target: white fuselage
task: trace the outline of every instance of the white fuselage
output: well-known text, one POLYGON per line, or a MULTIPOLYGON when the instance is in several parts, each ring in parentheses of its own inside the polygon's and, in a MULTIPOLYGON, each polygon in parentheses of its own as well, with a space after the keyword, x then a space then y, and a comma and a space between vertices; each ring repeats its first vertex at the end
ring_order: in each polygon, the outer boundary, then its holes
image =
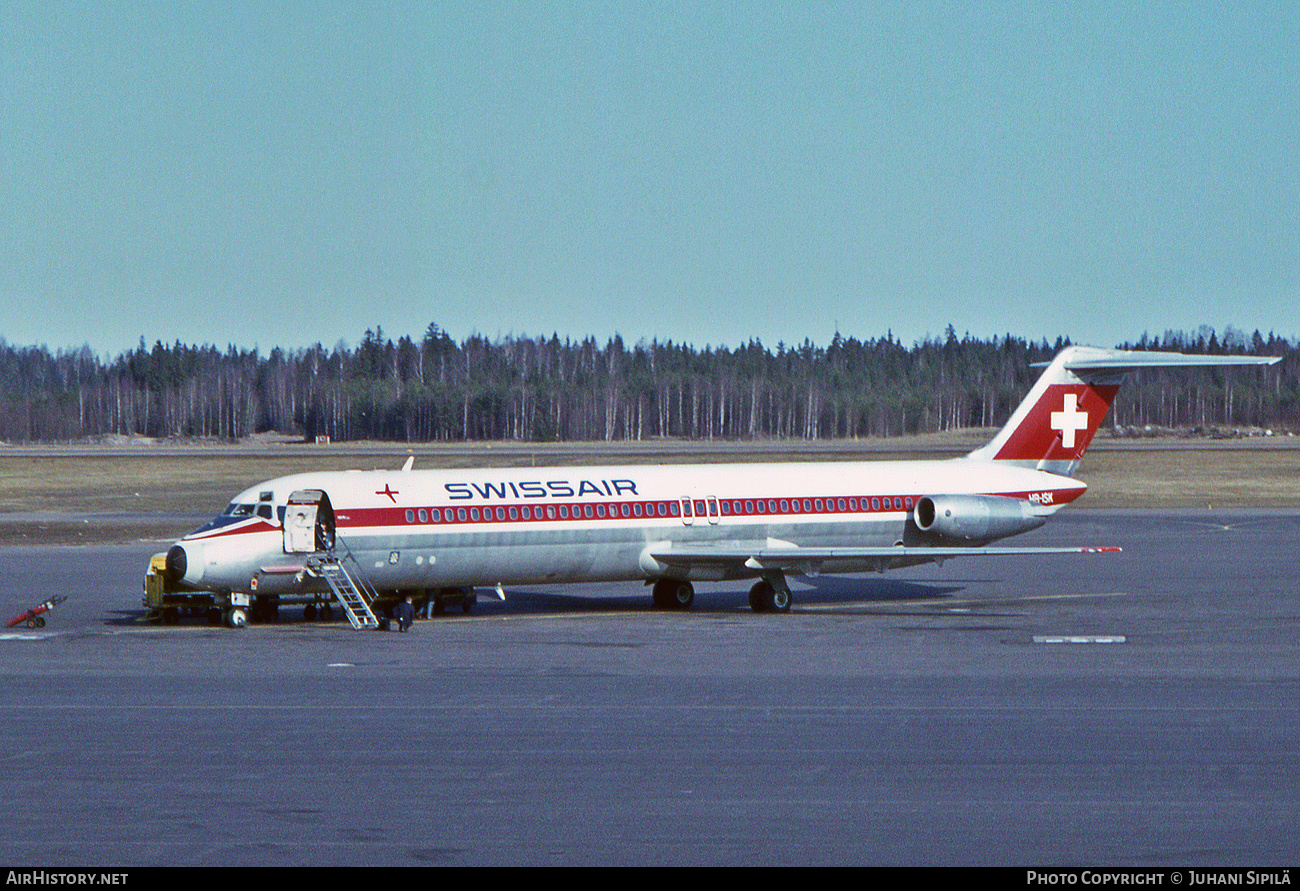
MULTIPOLYGON (((327 472, 301 474, 263 482, 237 496, 226 514, 177 542, 185 550, 184 584, 195 589, 273 594, 320 590, 321 582, 305 572, 303 547, 286 528, 285 508, 293 494, 309 490, 326 494, 339 542, 350 551, 377 590, 395 590, 469 586, 654 579, 668 575, 702 579, 756 574, 705 565, 672 571, 649 555, 654 551, 715 546, 885 547, 917 540, 912 512, 920 497, 935 494, 1000 495, 1023 502, 1026 510, 1043 517, 1078 497, 1086 487, 1075 479, 1004 463, 958 459, 934 461, 579 467, 327 472)), ((831 563, 825 571, 862 571, 878 567, 878 561, 858 559, 831 563)))

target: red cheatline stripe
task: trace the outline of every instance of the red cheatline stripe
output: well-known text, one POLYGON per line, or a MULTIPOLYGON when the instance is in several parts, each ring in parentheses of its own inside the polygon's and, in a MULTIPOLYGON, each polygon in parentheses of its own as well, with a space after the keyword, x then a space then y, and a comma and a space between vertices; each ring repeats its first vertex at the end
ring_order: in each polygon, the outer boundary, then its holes
MULTIPOLYGON (((401 507, 351 508, 335 511, 339 528, 399 527, 409 525, 457 526, 490 523, 580 522, 618 520, 682 520, 683 502, 676 500, 652 500, 648 501, 574 502, 527 505, 523 504, 409 508, 401 507)), ((689 505, 691 519, 697 522, 739 518, 749 520, 776 517, 863 515, 912 510, 920 496, 910 495, 780 498, 693 498, 689 505)), ((996 493, 1011 498, 1034 501, 1047 507, 1067 504, 1079 496, 1084 490, 1071 488, 1062 490, 1009 493, 996 493)), ((222 530, 202 538, 267 531, 279 531, 279 527, 262 522, 222 530)))
MULTIPOLYGON (((682 504, 678 501, 655 500, 631 502, 583 502, 537 505, 514 504, 449 507, 351 509, 340 513, 340 525, 355 527, 416 525, 449 525, 577 521, 682 519, 682 504)), ((920 496, 845 496, 805 498, 692 499, 690 516, 696 521, 740 517, 744 518, 855 515, 911 510, 920 496)), ((1035 501, 1046 506, 1066 504, 1078 497, 1082 489, 1007 493, 1004 497, 1035 501)))

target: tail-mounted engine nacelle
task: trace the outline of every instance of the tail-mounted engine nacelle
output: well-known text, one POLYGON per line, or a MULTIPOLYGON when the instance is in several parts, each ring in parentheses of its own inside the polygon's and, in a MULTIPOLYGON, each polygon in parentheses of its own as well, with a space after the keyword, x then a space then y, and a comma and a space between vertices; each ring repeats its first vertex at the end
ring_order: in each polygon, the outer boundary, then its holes
POLYGON ((1045 523, 1046 517, 1031 513, 1032 506, 1028 501, 1000 496, 972 495, 923 496, 917 503, 913 512, 914 522, 921 531, 947 539, 965 541, 988 541, 1028 531, 1045 523))

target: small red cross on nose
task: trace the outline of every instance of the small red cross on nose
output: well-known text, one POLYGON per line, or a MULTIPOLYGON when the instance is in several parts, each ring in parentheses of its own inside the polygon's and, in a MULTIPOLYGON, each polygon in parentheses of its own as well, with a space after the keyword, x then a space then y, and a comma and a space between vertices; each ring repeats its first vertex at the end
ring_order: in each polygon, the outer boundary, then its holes
POLYGON ((391 490, 390 485, 386 483, 384 490, 377 490, 374 494, 385 495, 394 503, 396 503, 396 499, 394 496, 400 492, 391 490))

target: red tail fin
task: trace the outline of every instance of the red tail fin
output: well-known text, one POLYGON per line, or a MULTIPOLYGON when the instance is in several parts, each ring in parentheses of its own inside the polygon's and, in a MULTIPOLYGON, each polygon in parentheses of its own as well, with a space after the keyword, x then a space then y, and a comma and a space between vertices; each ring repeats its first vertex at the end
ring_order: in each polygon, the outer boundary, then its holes
POLYGON ((1050 384, 1032 405, 1020 424, 1013 428, 994 456, 994 460, 1041 461, 1080 461, 1107 413, 1119 388, 1117 384, 1095 385, 1080 383, 1076 384, 1050 384))
POLYGON ((1233 356, 1195 356, 1172 353, 1109 350, 1090 347, 1069 347, 1061 352, 1049 365, 1011 418, 990 443, 970 454, 971 459, 1014 462, 1061 474, 1072 475, 1104 419, 1127 372, 1137 368, 1220 365, 1259 365, 1276 363, 1278 358, 1233 356))

